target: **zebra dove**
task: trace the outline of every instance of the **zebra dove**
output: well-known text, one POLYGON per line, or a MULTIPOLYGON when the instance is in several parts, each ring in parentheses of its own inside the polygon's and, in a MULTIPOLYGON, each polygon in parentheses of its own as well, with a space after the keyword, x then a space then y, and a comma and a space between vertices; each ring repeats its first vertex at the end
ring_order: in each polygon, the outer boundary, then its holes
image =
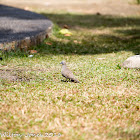
POLYGON ((66 78, 66 81, 68 79, 72 81, 72 82, 79 83, 79 82, 74 76, 72 72, 67 68, 66 63, 67 62, 63 61, 59 64, 62 64, 62 68, 61 72, 62 76, 66 78))

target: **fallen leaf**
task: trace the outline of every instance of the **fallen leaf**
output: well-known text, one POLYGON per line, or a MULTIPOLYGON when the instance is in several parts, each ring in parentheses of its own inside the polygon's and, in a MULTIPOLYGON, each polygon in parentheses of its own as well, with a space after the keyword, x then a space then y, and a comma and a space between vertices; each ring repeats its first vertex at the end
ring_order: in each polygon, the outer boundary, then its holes
POLYGON ((35 50, 30 50, 30 53, 33 54, 37 53, 37 51, 35 50))
POLYGON ((61 34, 66 35, 64 34, 68 34, 72 35, 72 33, 67 29, 62 29, 58 32, 61 34))
POLYGON ((68 29, 69 29, 68 25, 65 24, 63 27, 63 28, 68 29))
POLYGON ((71 36, 71 34, 67 34, 69 33, 65 34, 63 35, 65 36, 71 36))
POLYGON ((95 14, 98 15, 98 16, 102 14, 98 12, 95 14))
POLYGON ((76 40, 73 41, 74 43, 78 43, 78 41, 76 40))
POLYGON ((77 44, 80 44, 81 42, 76 40, 72 41, 77 44))
POLYGON ((52 45, 52 43, 48 42, 45 43, 48 45, 52 45))

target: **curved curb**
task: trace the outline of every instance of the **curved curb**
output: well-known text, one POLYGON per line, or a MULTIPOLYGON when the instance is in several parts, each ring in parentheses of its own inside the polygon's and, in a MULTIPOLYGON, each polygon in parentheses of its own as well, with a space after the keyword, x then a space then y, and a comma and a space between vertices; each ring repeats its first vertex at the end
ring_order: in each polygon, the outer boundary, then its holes
POLYGON ((3 5, 0 5, 0 46, 0 50, 11 50, 22 49, 26 49, 32 46, 40 44, 44 39, 48 37, 51 32, 52 26, 53 26, 52 22, 42 15, 32 12, 23 10, 18 8, 11 7, 3 5))
POLYGON ((0 43, 0 50, 4 50, 6 51, 20 49, 26 49, 32 47, 30 46, 38 45, 45 39, 48 37, 51 32, 52 27, 53 26, 49 27, 46 31, 38 33, 38 34, 33 36, 22 38, 24 39, 18 40, 17 40, 9 42, 0 43))

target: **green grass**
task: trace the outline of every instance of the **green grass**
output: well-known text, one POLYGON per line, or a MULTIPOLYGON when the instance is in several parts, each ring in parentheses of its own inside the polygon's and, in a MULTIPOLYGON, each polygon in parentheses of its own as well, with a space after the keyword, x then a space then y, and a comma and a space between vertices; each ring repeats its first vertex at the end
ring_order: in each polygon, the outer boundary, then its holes
POLYGON ((137 4, 140 4, 140 0, 137 0, 137 4))
POLYGON ((61 133, 61 137, 58 139, 77 139, 81 140, 90 139, 139 139, 140 135, 139 131, 140 127, 140 115, 139 111, 140 91, 139 87, 140 81, 140 71, 133 69, 125 69, 121 68, 122 62, 127 58, 135 54, 140 54, 140 17, 124 17, 105 15, 81 15, 66 13, 49 13, 48 15, 46 10, 43 14, 50 18, 54 23, 52 35, 39 46, 31 47, 39 52, 32 58, 28 57, 29 52, 19 51, 1 53, 3 60, 1 62, 0 70, 7 71, 19 77, 18 81, 12 81, 1 79, 0 84, 0 133, 7 132, 25 134, 30 133, 43 134, 52 132, 55 133, 61 133), (66 60, 68 66, 74 73, 80 83, 61 82, 62 77, 61 74, 61 65, 59 64, 62 60, 66 60), (59 33, 59 32, 65 24, 69 26, 69 30, 72 32, 72 36, 67 37, 59 33), (52 45, 47 45, 46 42, 52 43, 52 45))

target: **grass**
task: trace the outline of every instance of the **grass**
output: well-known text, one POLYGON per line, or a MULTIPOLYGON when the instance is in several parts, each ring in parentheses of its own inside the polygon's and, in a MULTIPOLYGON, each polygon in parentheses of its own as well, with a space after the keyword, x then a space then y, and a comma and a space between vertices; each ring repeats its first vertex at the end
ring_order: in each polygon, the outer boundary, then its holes
POLYGON ((140 4, 140 0, 137 0, 137 4, 140 4))
POLYGON ((81 140, 90 139, 140 139, 140 112, 140 107, 139 103, 140 99, 139 89, 140 79, 140 71, 133 69, 125 69, 121 68, 122 62, 128 57, 136 54, 140 54, 140 17, 130 16, 132 17, 123 17, 107 15, 91 15, 64 13, 48 13, 45 10, 43 14, 50 18, 54 23, 52 35, 39 46, 31 47, 39 52, 32 58, 28 58, 28 52, 20 51, 10 52, 1 54, 3 58, 0 69, 4 71, 8 71, 18 77, 19 79, 13 82, 6 79, 1 79, 0 84, 0 112, 1 116, 0 123, 0 132, 1 134, 5 132, 28 135, 28 133, 41 134, 47 136, 51 133, 61 134, 60 138, 59 136, 50 137, 50 139, 77 139, 81 140), (72 70, 80 82, 79 84, 68 82, 61 82, 62 77, 61 74, 61 67, 59 64, 62 60, 66 60, 70 69, 72 70), (69 26, 69 30, 72 32, 72 36, 67 37, 59 33, 65 24, 69 26), (48 46, 46 42, 52 43, 48 46), (18 80, 22 78, 24 80, 18 80))

